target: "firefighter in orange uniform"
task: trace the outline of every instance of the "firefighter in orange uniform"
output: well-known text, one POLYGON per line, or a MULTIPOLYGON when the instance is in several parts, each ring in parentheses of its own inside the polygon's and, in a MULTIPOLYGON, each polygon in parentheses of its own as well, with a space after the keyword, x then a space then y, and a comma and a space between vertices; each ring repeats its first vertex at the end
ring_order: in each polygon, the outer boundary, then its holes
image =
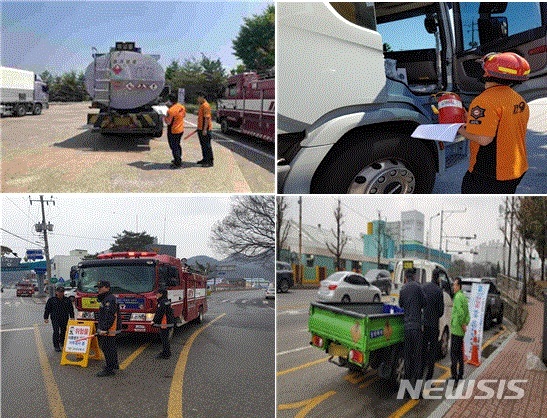
POLYGON ((170 107, 169 107, 165 121, 168 126, 168 141, 173 157, 172 163, 170 168, 176 169, 181 167, 182 163, 182 155, 181 140, 184 130, 184 119, 186 115, 186 110, 184 106, 177 101, 178 97, 172 94, 169 98, 170 107))
POLYGON ((98 289, 98 295, 97 300, 100 304, 98 315, 97 333, 99 346, 104 353, 106 364, 103 370, 96 375, 100 377, 115 375, 114 369, 119 369, 116 342, 116 336, 121 330, 121 318, 118 304, 115 297, 110 290, 110 283, 107 281, 99 281, 96 286, 98 289))
POLYGON ((204 93, 200 92, 198 95, 199 110, 198 111, 198 124, 197 122, 198 135, 202 151, 203 159, 196 163, 199 164, 203 167, 213 167, 214 159, 211 143, 212 117, 211 108, 205 97, 204 93))
POLYGON ((457 131, 470 141, 470 166, 462 181, 461 192, 476 194, 513 194, 528 168, 525 138, 529 116, 529 107, 523 98, 510 87, 513 85, 528 80, 530 67, 525 59, 512 52, 490 53, 483 57, 482 64, 484 71, 485 91, 475 98, 470 105, 466 124, 457 131))
POLYGON ((168 359, 171 355, 169 337, 171 330, 174 326, 174 316, 170 301, 167 297, 167 289, 161 288, 156 291, 157 303, 157 309, 153 321, 154 326, 160 328, 160 336, 163 348, 163 351, 155 357, 159 359, 168 359))

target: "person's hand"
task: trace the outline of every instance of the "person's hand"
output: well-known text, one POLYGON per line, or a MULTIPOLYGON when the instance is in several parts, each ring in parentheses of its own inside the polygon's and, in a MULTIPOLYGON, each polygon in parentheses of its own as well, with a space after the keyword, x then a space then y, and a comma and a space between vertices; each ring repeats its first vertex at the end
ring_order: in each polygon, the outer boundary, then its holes
POLYGON ((463 324, 465 325, 462 325, 462 329, 465 333, 467 330, 467 325, 463 324))
POLYGON ((465 123, 464 125, 460 126, 457 133, 463 136, 465 136, 466 130, 465 125, 466 127, 465 123))
POLYGON ((206 135, 207 134, 207 130, 205 128, 202 132, 203 135, 206 135))
POLYGON ((44 319, 44 323, 48 324, 47 323, 49 322, 48 319, 44 319))
POLYGON ((107 335, 107 331, 103 330, 98 330, 97 334, 101 336, 105 336, 107 335))

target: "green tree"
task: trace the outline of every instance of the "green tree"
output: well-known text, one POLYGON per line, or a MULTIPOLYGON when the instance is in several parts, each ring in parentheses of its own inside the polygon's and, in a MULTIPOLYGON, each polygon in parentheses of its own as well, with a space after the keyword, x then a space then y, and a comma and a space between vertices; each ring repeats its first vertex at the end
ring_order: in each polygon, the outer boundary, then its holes
POLYGON ((135 251, 145 251, 148 246, 153 244, 156 238, 151 236, 144 231, 140 233, 123 230, 122 234, 119 234, 114 237, 115 241, 113 245, 110 247, 110 251, 114 252, 135 251))
POLYGON ((249 70, 254 70, 258 72, 263 72, 271 68, 275 65, 275 7, 272 3, 261 15, 254 15, 249 18, 244 18, 244 23, 241 27, 237 37, 232 42, 235 56, 240 59, 249 70))

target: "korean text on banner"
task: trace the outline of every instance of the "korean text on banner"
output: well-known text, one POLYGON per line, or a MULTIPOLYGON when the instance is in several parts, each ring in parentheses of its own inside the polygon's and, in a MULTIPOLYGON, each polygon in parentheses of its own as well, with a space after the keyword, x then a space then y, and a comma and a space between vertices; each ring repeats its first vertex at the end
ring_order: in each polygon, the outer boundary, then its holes
POLYGON ((480 363, 482 348, 483 330, 485 311, 489 287, 489 284, 473 283, 469 300, 470 322, 468 325, 464 338, 464 356, 467 361, 475 360, 480 363), (476 350, 474 357, 473 355, 473 350, 476 350))

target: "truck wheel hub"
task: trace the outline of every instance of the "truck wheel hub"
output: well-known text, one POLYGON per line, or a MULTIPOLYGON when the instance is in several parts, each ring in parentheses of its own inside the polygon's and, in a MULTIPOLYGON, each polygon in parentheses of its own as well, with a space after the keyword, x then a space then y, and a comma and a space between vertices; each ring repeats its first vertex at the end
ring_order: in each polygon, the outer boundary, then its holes
POLYGON ((376 162, 362 169, 354 178, 348 189, 348 194, 404 194, 413 193, 415 189, 415 177, 411 171, 401 161, 389 159, 376 162))

